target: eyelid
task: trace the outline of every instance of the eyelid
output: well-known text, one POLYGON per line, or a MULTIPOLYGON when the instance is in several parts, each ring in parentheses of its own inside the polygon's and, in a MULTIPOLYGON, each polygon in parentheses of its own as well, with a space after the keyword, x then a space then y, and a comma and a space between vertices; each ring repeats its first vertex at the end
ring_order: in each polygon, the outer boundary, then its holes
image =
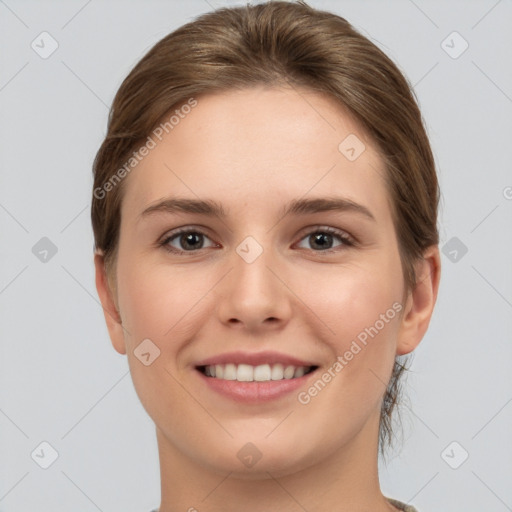
POLYGON ((329 226, 325 225, 315 225, 304 228, 304 234, 301 239, 308 235, 314 234, 318 232, 323 233, 325 232, 330 234, 335 235, 343 239, 346 239, 356 245, 357 241, 354 236, 353 236, 346 231, 342 229, 329 226))
POLYGON ((159 241, 165 241, 179 234, 190 232, 196 232, 206 236, 210 236, 206 233, 206 229, 200 226, 192 225, 188 225, 169 230, 164 233, 159 241))

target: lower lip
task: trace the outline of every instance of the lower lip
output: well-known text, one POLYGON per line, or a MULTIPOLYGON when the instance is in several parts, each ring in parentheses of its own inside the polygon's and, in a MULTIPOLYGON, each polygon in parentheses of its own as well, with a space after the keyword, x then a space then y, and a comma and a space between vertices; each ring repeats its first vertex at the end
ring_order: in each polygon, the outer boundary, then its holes
POLYGON ((201 377, 204 383, 211 389, 237 402, 244 403, 262 403, 278 399, 304 386, 306 382, 316 371, 311 372, 301 377, 295 378, 261 382, 257 381, 249 382, 240 382, 236 380, 228 380, 215 378, 206 376, 200 371, 196 369, 197 374, 201 377))

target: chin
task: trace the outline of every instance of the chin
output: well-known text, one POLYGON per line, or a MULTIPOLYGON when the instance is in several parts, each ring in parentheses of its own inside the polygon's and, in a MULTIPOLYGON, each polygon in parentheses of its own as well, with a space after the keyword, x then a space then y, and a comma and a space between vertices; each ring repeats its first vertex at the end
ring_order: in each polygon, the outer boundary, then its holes
POLYGON ((203 464, 209 466, 211 470, 221 474, 231 473, 230 478, 236 478, 242 480, 264 480, 269 478, 269 473, 273 476, 284 476, 295 473, 314 464, 314 457, 308 454, 301 445, 301 452, 297 451, 298 442, 291 440, 289 444, 283 444, 281 439, 276 438, 275 443, 263 438, 261 442, 239 441, 230 440, 230 447, 223 446, 224 450, 220 454, 218 445, 209 452, 208 461, 203 460, 203 464))

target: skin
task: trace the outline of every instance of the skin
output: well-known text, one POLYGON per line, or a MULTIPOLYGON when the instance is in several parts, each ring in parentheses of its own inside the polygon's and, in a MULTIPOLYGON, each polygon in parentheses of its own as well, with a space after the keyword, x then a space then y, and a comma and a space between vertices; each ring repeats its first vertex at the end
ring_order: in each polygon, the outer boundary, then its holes
POLYGON ((257 87, 198 97, 198 104, 138 165, 126 179, 121 214, 121 227, 114 286, 109 286, 101 252, 95 255, 96 283, 113 346, 121 355, 126 353, 137 394, 156 426, 161 469, 162 496, 160 511, 235 512, 243 502, 244 512, 284 511, 396 511, 380 491, 377 468, 379 414, 386 383, 390 378, 395 356, 413 352, 427 330, 437 296, 440 273, 439 247, 430 247, 416 267, 419 284, 404 297, 404 281, 382 163, 376 149, 357 123, 335 102, 317 93, 290 89, 257 87), (273 350, 317 363, 320 375, 348 350, 355 337, 395 303, 404 307, 306 406, 298 402, 296 392, 261 405, 237 404, 211 390, 201 380, 193 366, 202 359, 233 350, 254 351, 273 350), (375 221, 353 211, 330 211, 282 217, 281 210, 292 199, 334 196, 345 197, 370 209, 375 221), (140 217, 146 208, 169 196, 218 200, 227 212, 226 218, 193 213, 162 212, 140 217), (328 254, 309 235, 319 227, 332 227, 358 241, 353 247, 334 236, 328 254), (157 244, 183 226, 206 235, 192 240, 193 252, 177 237, 167 244, 184 253, 175 255, 157 244), (337 148, 348 134, 355 134, 367 148, 355 161, 349 161, 337 148), (134 355, 135 348, 147 337, 160 349, 160 356, 147 367, 134 355), (249 265, 235 249, 249 235, 263 248, 263 253, 249 265), (251 469, 240 462, 236 453, 249 441, 263 454, 251 469))

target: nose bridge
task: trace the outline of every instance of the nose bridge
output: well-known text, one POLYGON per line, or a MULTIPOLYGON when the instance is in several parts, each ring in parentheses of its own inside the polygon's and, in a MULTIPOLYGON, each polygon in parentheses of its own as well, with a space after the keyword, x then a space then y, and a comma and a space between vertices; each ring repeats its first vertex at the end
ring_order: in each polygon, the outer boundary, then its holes
MULTIPOLYGON (((276 257, 275 252, 270 245, 270 241, 271 237, 267 236, 263 242, 261 243, 252 236, 248 236, 235 248, 236 255, 233 259, 234 269, 233 284, 236 291, 240 291, 242 297, 249 298, 255 300, 264 300, 269 304, 273 294, 278 293, 276 289, 276 278, 269 269, 276 266, 276 257)), ((261 241, 263 236, 259 236, 261 241)))
MULTIPOLYGON (((219 313, 222 321, 242 323, 247 326, 254 327, 261 325, 267 320, 271 319, 283 322, 288 319, 290 312, 290 304, 287 289, 275 274, 279 275, 279 258, 271 246, 267 247, 253 236, 248 236, 237 246, 232 257, 231 270, 223 288, 221 301, 219 307, 219 313)), ((265 238, 265 244, 269 244, 270 236, 264 237, 259 238, 265 238)))
POLYGON ((275 264, 276 259, 273 255, 273 250, 268 246, 264 248, 251 237, 251 240, 246 240, 239 245, 236 251, 237 255, 234 259, 236 281, 241 285, 250 288, 253 294, 260 293, 264 294, 269 292, 270 288, 274 288, 273 283, 269 282, 275 279, 269 269, 275 264))

